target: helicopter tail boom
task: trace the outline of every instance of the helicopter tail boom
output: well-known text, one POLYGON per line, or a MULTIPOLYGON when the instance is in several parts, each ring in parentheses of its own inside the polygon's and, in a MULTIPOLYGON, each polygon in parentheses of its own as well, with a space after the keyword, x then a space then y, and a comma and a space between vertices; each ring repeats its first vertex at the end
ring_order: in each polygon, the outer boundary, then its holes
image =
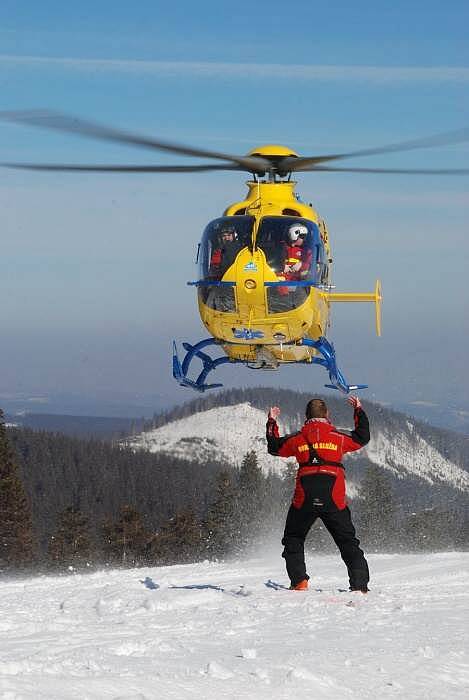
POLYGON ((380 280, 376 280, 375 291, 370 293, 326 293, 326 297, 329 302, 375 302, 375 312, 376 332, 377 336, 381 336, 381 311, 382 293, 380 280))

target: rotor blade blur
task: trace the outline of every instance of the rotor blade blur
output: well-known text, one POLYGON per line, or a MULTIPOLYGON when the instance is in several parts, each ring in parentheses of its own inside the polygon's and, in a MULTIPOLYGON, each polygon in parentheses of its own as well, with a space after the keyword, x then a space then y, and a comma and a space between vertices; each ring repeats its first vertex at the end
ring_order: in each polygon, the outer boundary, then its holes
POLYGON ((34 126, 62 132, 72 133, 87 137, 156 150, 176 153, 180 155, 196 157, 207 157, 220 160, 230 161, 242 166, 246 171, 263 173, 270 168, 270 162, 259 157, 239 156, 162 141, 106 126, 101 124, 55 112, 46 110, 32 110, 28 111, 16 111, 0 112, 0 119, 16 123, 34 126))
POLYGON ((333 160, 345 159, 355 157, 376 155, 395 152, 401 152, 463 143, 469 141, 469 128, 466 128, 458 130, 444 133, 420 139, 412 140, 378 147, 337 154, 319 156, 303 157, 286 157, 282 162, 282 170, 291 171, 302 170, 304 165, 314 165, 333 160))
POLYGON ((11 163, 0 163, 0 167, 16 169, 40 171, 79 172, 142 173, 184 173, 199 172, 222 171, 244 171, 244 168, 235 164, 214 164, 187 166, 181 165, 169 166, 107 165, 78 165, 56 164, 11 163))
POLYGON ((332 167, 319 165, 317 166, 308 166, 297 169, 298 171, 305 172, 312 172, 316 171, 321 172, 343 172, 366 173, 391 174, 401 174, 446 175, 469 175, 469 169, 401 169, 379 168, 358 168, 354 167, 350 168, 344 167, 332 167))

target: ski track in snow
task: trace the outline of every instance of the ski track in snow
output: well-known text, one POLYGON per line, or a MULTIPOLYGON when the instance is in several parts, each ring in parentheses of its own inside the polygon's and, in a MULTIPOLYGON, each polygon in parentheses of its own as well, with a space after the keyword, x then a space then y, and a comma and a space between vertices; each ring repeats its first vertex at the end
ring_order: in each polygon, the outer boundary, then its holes
POLYGON ((419 555, 371 555, 372 589, 368 595, 337 592, 346 582, 345 569, 338 556, 308 557, 312 587, 307 593, 266 588, 268 579, 287 584, 281 557, 272 560, 260 559, 238 562, 108 571, 85 575, 38 577, 0 582, 0 699, 5 700, 120 700, 254 698, 261 700, 306 697, 317 699, 378 698, 433 699, 469 697, 469 652, 467 642, 467 613, 469 598, 468 552, 419 555))

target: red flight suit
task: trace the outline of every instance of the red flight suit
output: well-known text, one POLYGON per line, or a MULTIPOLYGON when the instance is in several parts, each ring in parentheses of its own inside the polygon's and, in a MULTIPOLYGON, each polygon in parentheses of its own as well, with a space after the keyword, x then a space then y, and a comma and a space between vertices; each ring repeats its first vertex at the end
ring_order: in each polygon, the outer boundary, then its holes
POLYGON ((266 434, 269 454, 285 457, 296 457, 298 464, 293 500, 288 513, 283 540, 284 550, 283 554, 292 586, 307 578, 304 556, 304 541, 309 530, 317 518, 321 519, 337 545, 348 571, 351 590, 366 590, 369 579, 368 565, 359 544, 346 502, 344 469, 341 460, 345 453, 357 450, 367 444, 370 438, 368 418, 361 407, 354 411, 355 429, 350 432, 340 431, 325 418, 308 419, 299 432, 285 437, 280 437, 277 422, 272 418, 268 418, 266 434))

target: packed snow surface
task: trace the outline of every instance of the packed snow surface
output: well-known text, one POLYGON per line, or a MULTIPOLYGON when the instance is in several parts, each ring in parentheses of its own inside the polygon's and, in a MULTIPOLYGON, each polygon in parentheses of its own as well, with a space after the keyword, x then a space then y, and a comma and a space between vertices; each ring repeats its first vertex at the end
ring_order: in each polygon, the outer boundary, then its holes
POLYGON ((4 700, 115 700, 255 698, 272 700, 305 697, 318 699, 375 698, 435 699, 469 697, 469 648, 467 636, 467 612, 469 600, 469 553, 449 553, 421 555, 375 555, 369 557, 372 578, 370 594, 339 592, 346 585, 345 570, 338 556, 310 556, 308 560, 312 586, 306 593, 272 588, 268 582, 287 583, 280 557, 219 564, 209 563, 170 567, 107 571, 86 575, 40 577, 0 582, 0 697, 4 700))

